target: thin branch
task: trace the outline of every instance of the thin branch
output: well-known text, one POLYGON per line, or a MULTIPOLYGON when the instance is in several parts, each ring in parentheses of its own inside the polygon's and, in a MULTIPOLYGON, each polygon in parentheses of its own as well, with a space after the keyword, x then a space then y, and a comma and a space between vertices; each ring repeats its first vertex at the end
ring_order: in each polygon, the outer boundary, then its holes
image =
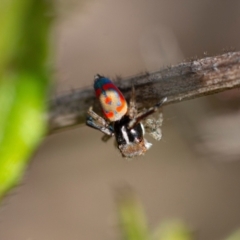
MULTIPOLYGON (((182 63, 151 73, 146 73, 131 77, 124 80, 117 79, 116 84, 127 98, 128 100, 130 97, 132 85, 135 87, 136 100, 138 104, 139 108, 152 106, 162 99, 163 97, 167 97, 168 99, 165 105, 199 97, 223 91, 228 89, 232 89, 240 86, 240 52, 230 52, 225 54, 182 63)), ((49 133, 52 133, 62 129, 77 125, 83 124, 86 118, 86 114, 89 107, 93 106, 95 110, 99 111, 99 107, 92 86, 87 88, 64 95, 52 100, 50 104, 49 121, 49 133)))

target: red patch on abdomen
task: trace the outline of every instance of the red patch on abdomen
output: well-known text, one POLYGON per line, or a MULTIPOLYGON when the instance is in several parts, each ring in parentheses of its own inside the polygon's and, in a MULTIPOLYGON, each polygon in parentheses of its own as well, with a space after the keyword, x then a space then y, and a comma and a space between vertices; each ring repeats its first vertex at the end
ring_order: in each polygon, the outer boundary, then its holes
POLYGON ((113 118, 114 114, 113 112, 104 112, 107 118, 109 119, 113 118))
POLYGON ((109 105, 112 103, 112 99, 110 97, 106 97, 105 99, 105 103, 109 105))

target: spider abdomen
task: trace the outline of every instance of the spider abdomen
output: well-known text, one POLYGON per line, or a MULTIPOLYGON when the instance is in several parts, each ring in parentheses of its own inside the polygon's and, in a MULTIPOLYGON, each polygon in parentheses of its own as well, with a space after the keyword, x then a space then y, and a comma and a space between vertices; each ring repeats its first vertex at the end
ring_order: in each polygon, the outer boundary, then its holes
POLYGON ((112 81, 107 78, 97 75, 95 78, 94 87, 97 98, 98 98, 105 116, 109 121, 114 122, 121 119, 127 112, 128 108, 127 102, 124 97, 120 90, 112 83, 112 81))

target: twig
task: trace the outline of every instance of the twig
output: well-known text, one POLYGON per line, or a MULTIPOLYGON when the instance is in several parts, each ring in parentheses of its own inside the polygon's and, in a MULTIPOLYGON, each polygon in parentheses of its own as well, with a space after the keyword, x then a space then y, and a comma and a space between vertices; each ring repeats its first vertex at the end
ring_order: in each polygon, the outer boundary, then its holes
MULTIPOLYGON (((179 65, 173 66, 151 73, 146 73, 131 77, 124 80, 117 79, 116 83, 128 100, 130 96, 132 85, 135 87, 136 98, 139 108, 151 106, 159 101, 163 97, 169 97, 165 104, 169 104, 207 95, 226 90, 235 88, 240 86, 240 52, 230 52, 225 54, 213 57, 207 57, 202 59, 181 63, 179 65)), ((70 93, 63 96, 60 96, 50 102, 49 123, 49 133, 52 133, 62 129, 77 125, 84 124, 86 117, 86 113, 89 107, 93 106, 95 111, 99 109, 92 86, 87 88, 70 93)))

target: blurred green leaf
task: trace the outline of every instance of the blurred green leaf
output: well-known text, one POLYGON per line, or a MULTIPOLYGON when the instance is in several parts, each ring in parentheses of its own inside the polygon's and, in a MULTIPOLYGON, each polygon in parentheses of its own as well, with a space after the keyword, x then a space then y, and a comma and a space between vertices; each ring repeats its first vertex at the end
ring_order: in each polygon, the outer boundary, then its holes
POLYGON ((156 240, 191 240, 193 239, 193 235, 186 225, 183 222, 174 220, 171 221, 165 222, 159 226, 153 236, 153 239, 156 240))
POLYGON ((132 194, 126 193, 121 192, 118 197, 118 205, 120 224, 121 230, 123 237, 123 239, 128 240, 146 240, 150 239, 149 234, 147 223, 147 221, 141 205, 132 194))
POLYGON ((46 106, 49 84, 49 76, 47 64, 49 57, 49 29, 51 20, 49 16, 52 10, 52 6, 50 1, 42 0, 1 0, 0 3, 0 97, 0 193, 0 200, 7 191, 17 184, 22 175, 25 168, 26 168, 29 157, 41 140, 46 128, 45 114, 47 106, 46 106))
POLYGON ((240 229, 236 231, 227 238, 227 240, 240 240, 240 229))
POLYGON ((124 187, 124 188, 118 189, 117 195, 117 199, 119 215, 121 231, 123 236, 123 239, 128 240, 189 240, 193 240, 193 234, 185 224, 181 221, 174 220, 162 223, 156 230, 152 235, 149 231, 147 222, 142 206, 133 193, 133 189, 124 187))

